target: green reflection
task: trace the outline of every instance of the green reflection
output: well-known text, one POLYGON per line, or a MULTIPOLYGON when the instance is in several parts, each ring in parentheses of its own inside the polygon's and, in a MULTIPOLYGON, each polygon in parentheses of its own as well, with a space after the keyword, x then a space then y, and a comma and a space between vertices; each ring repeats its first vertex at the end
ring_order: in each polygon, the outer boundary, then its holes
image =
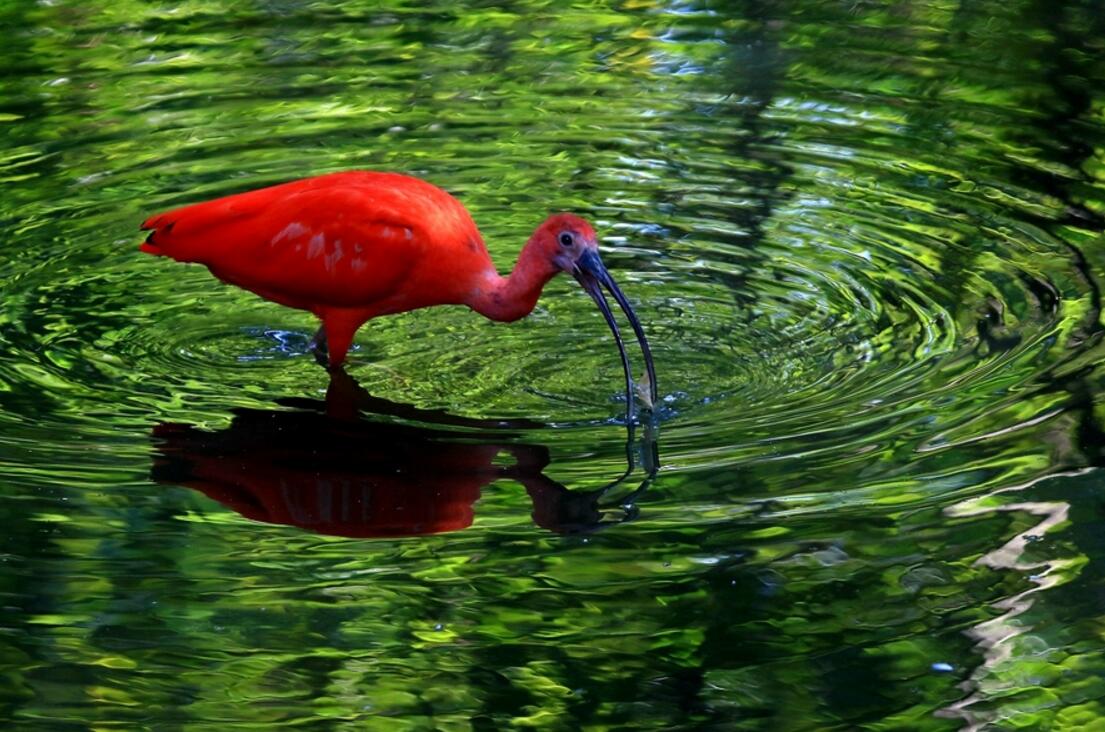
POLYGON ((281 0, 249 3, 1 2, 0 227, 5 273, 0 328, 0 675, 0 716, 14 728, 579 729, 1085 729, 1104 714, 1100 641, 1101 292, 1105 221, 1104 16, 1092 1, 826 3, 807 2, 334 4, 281 0), (534 484, 574 529, 595 523, 592 495, 626 468, 618 373, 600 316, 570 282, 554 283, 531 318, 509 326, 489 324, 456 307, 374 321, 361 335, 349 371, 389 414, 322 416, 326 377, 306 353, 312 318, 215 284, 206 272, 137 255, 137 223, 154 211, 306 175, 353 168, 389 169, 422 176, 456 194, 471 210, 502 270, 548 212, 567 209, 596 220, 606 259, 648 325, 663 388, 656 479, 635 501, 636 519, 596 532, 547 532, 534 484), (375 539, 319 530, 326 480, 381 481, 390 467, 429 475, 425 500, 405 489, 378 508, 424 514, 405 524, 465 530, 375 539), (254 522, 292 506, 302 521, 254 522), (265 475, 266 494, 242 488, 240 477, 265 475))

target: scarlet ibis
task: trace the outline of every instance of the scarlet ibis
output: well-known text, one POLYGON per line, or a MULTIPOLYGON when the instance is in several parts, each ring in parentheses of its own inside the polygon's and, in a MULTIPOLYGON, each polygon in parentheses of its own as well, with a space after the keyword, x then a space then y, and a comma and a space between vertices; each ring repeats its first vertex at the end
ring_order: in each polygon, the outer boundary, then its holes
POLYGON ((643 352, 652 403, 656 402, 657 386, 650 348, 636 313, 601 262, 594 230, 582 217, 564 213, 550 216, 533 232, 509 277, 498 274, 477 227, 465 207, 446 191, 419 179, 395 173, 351 171, 308 178, 191 205, 150 217, 140 227, 151 232, 140 250, 180 261, 203 263, 217 278, 283 305, 312 312, 323 322, 312 344, 321 360, 327 356, 330 368, 341 367, 357 329, 371 318, 437 305, 462 304, 495 321, 514 321, 531 313, 545 284, 560 272, 571 272, 599 307, 617 343, 625 373, 627 402, 632 400, 632 379, 628 357, 617 324, 602 291, 605 286, 626 315, 643 352))

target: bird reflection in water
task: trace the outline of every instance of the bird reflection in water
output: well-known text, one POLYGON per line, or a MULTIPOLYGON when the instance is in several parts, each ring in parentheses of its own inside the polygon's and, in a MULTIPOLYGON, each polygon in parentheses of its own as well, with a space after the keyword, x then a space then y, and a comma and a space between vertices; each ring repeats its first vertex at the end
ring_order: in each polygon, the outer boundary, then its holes
POLYGON ((352 537, 397 537, 455 531, 472 525, 474 504, 487 484, 503 479, 522 483, 532 502, 532 518, 539 527, 558 533, 587 533, 636 517, 634 502, 652 481, 658 461, 652 432, 638 443, 630 426, 626 448, 626 472, 602 488, 590 492, 572 491, 543 474, 550 461, 548 447, 513 441, 519 431, 543 426, 537 422, 474 420, 392 402, 370 395, 343 371, 334 370, 325 400, 284 399, 279 410, 236 409, 230 426, 212 433, 187 424, 162 423, 152 430, 156 448, 152 479, 161 483, 186 486, 199 491, 251 520, 290 525, 320 533, 352 537), (637 449, 645 478, 627 493, 626 484, 635 471, 637 449), (372 422, 366 415, 405 420, 372 422), (513 458, 513 464, 504 464, 503 453, 513 458))

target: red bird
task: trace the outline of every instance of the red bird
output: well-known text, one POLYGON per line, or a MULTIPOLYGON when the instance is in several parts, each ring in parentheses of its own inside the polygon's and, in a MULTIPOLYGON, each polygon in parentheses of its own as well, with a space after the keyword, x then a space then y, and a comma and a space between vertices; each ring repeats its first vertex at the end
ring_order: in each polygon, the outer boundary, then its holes
POLYGON ((584 219, 567 213, 550 216, 530 237, 509 277, 498 274, 474 221, 461 203, 445 191, 422 180, 394 173, 352 171, 309 178, 183 207, 148 218, 140 228, 151 231, 140 250, 180 261, 203 263, 220 280, 243 288, 275 302, 314 313, 323 322, 311 345, 321 362, 328 355, 330 368, 341 366, 357 329, 372 318, 435 305, 462 304, 495 321, 513 321, 530 314, 545 284, 559 272, 571 272, 598 305, 617 342, 626 378, 627 402, 632 400, 632 379, 627 355, 616 323, 601 290, 605 287, 625 312, 643 352, 653 404, 657 394, 652 355, 639 320, 600 260, 594 230, 584 219))

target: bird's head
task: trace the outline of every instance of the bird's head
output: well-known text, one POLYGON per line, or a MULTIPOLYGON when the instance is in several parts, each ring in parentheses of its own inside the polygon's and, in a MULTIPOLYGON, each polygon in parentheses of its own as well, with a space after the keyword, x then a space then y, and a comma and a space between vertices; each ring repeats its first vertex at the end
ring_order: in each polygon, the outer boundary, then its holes
POLYGON ((598 253, 597 239, 594 230, 586 220, 573 214, 561 213, 549 216, 535 232, 533 238, 538 244, 541 251, 558 271, 574 273, 578 260, 588 252, 598 253))
POLYGON ((531 241, 556 269, 571 274, 592 298, 602 313, 617 343, 625 371, 627 388, 627 401, 633 398, 631 391, 632 376, 628 358, 618 327, 603 293, 603 288, 607 289, 624 313, 634 332, 641 348, 649 380, 650 395, 653 403, 657 401, 657 386, 651 350, 637 316, 626 298, 607 271, 600 257, 594 228, 585 220, 572 214, 553 214, 535 231, 531 241))

